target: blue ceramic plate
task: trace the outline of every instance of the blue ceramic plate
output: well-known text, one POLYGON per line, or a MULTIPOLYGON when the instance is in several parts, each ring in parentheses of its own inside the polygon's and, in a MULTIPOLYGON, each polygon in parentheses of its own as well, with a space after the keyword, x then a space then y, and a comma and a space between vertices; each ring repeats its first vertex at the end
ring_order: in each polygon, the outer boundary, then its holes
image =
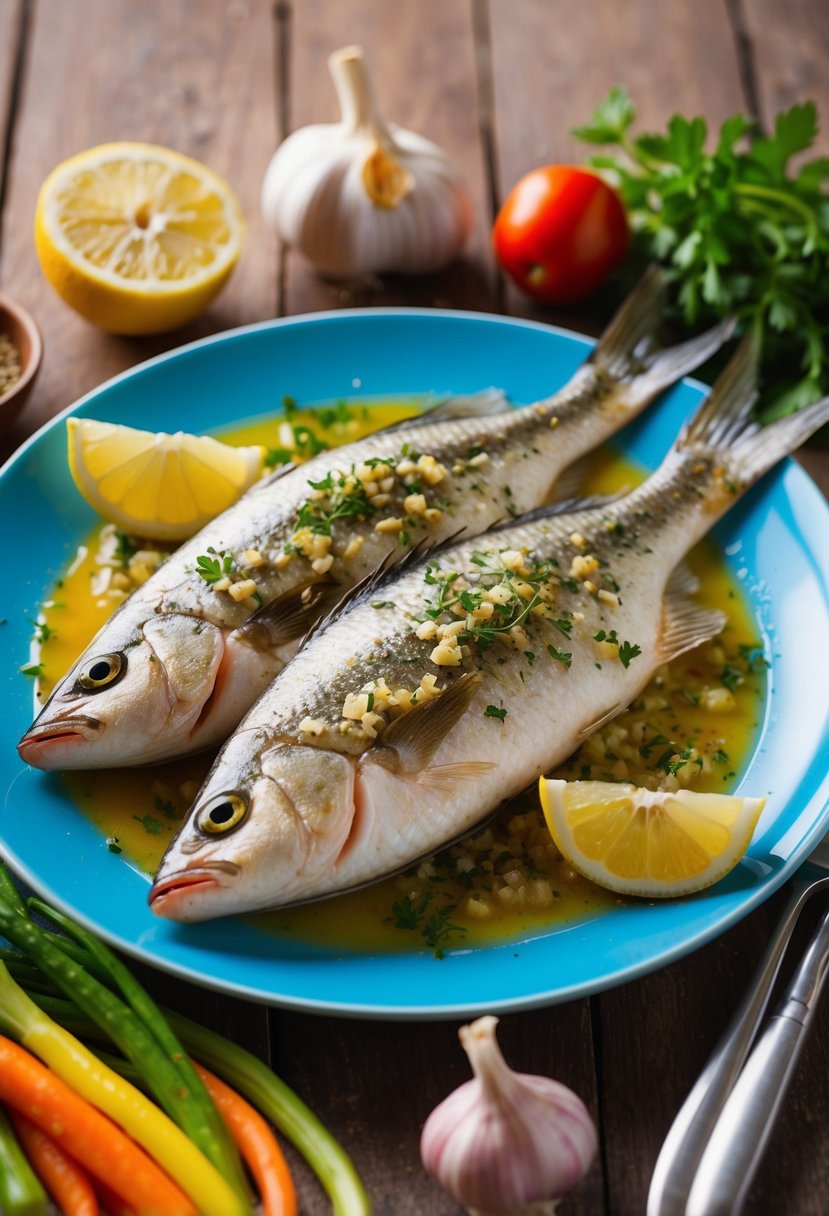
MULTIPOLYGON (((439 962, 430 955, 337 954, 261 932, 244 922, 229 920, 180 927, 153 917, 146 906, 147 882, 107 851, 103 839, 66 800, 56 779, 24 768, 13 747, 32 715, 31 683, 17 672, 28 654, 29 622, 62 565, 95 521, 70 482, 65 459, 65 428, 58 418, 21 450, 0 475, 5 580, 0 660, 5 695, 0 752, 0 842, 11 864, 38 892, 131 954, 197 982, 254 999, 297 1008, 385 1018, 467 1016, 486 1010, 517 1010, 583 996, 666 964, 719 934, 770 895, 800 863, 825 831, 829 789, 829 509, 803 471, 789 461, 752 492, 717 529, 717 536, 749 596, 761 635, 770 640, 773 657, 764 722, 740 788, 771 796, 748 856, 725 881, 692 899, 655 905, 634 904, 515 943, 454 952, 439 962)), ((537 399, 561 385, 587 355, 589 341, 545 326, 483 315, 415 310, 364 310, 272 322, 207 339, 149 362, 93 391, 73 409, 81 415, 157 429, 204 430, 272 411, 287 391, 305 403, 347 396, 475 391, 496 384, 520 403, 537 399)), ((649 468, 656 465, 704 390, 685 381, 621 437, 627 452, 649 468)))

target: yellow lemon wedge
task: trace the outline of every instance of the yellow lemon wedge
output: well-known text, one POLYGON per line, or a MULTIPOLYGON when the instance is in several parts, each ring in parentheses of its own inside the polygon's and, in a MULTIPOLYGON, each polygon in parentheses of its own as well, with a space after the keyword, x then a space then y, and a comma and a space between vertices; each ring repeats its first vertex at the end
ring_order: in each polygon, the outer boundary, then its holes
POLYGON ((183 325, 203 310, 225 282, 240 254, 244 227, 240 204, 228 183, 199 162, 161 146, 124 142, 97 146, 64 161, 53 170, 40 188, 35 217, 35 243, 43 273, 62 298, 83 316, 108 331, 123 334, 154 334, 183 325))
POLYGON ((706 888, 725 876, 745 854, 766 799, 712 793, 652 791, 631 785, 591 781, 569 782, 541 777, 539 787, 543 811, 554 842, 572 867, 599 885, 619 893, 654 898, 683 896, 706 888))
POLYGON ((90 419, 68 418, 67 422, 69 470, 78 489, 94 509, 128 533, 157 540, 176 541, 188 538, 232 504, 256 481, 262 470, 265 450, 262 446, 232 447, 207 436, 150 432, 90 419))

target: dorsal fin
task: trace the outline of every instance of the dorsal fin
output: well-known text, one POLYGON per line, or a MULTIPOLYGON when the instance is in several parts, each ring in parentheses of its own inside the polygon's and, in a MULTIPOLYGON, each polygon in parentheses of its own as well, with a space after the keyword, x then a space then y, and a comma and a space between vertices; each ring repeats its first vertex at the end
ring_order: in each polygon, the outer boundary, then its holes
MULTIPOLYGON (((500 521, 491 527, 479 538, 483 543, 489 535, 536 522, 542 520, 568 516, 572 517, 564 531, 575 531, 587 518, 587 513, 608 507, 625 495, 619 494, 571 498, 544 505, 514 518, 500 521)), ((595 524, 595 518, 590 518, 588 523, 595 524)))
POLYGON ((501 389, 489 388, 473 394, 449 397, 419 414, 390 424, 373 432, 372 435, 380 435, 425 426, 433 423, 465 418, 486 417, 505 412, 512 408, 510 400, 501 389))
POLYGON ((390 550, 373 569, 357 583, 347 588, 313 624, 302 640, 300 649, 304 648, 313 637, 327 627, 348 608, 353 608, 375 596, 389 583, 395 580, 411 567, 441 551, 456 542, 466 529, 460 529, 443 542, 430 544, 430 537, 424 537, 397 560, 395 550, 390 550))

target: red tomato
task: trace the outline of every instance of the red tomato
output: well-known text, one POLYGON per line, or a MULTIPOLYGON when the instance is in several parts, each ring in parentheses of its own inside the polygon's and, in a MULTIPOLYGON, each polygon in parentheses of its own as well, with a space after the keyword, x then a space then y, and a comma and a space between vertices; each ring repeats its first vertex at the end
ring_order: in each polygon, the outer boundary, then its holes
POLYGON ((525 292, 541 300, 557 304, 577 302, 590 295, 602 282, 610 270, 625 254, 630 239, 625 211, 617 194, 595 173, 575 167, 550 165, 533 170, 519 180, 500 209, 493 228, 493 242, 496 255, 506 271, 525 292))

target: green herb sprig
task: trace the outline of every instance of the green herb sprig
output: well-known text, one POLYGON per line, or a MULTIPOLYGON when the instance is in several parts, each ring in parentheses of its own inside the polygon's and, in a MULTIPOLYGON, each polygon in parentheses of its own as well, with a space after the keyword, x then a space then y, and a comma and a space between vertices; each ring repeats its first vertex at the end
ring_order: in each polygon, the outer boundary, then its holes
POLYGON ((196 573, 211 585, 230 575, 234 567, 234 560, 232 555, 227 553, 216 553, 210 548, 207 554, 199 555, 196 559, 196 573))
POLYGON ((817 157, 790 169, 791 158, 811 148, 818 130, 818 113, 812 100, 777 114, 772 134, 761 135, 755 122, 741 113, 724 120, 714 147, 708 149, 708 125, 703 117, 672 116, 664 133, 630 133, 637 111, 625 88, 613 88, 587 124, 571 132, 579 139, 616 150, 591 157, 589 163, 607 175, 624 199, 635 234, 634 254, 664 263, 677 287, 677 314, 687 326, 735 313, 749 326, 764 332, 763 369, 765 384, 763 422, 799 410, 829 391, 829 183, 829 157, 817 157))

